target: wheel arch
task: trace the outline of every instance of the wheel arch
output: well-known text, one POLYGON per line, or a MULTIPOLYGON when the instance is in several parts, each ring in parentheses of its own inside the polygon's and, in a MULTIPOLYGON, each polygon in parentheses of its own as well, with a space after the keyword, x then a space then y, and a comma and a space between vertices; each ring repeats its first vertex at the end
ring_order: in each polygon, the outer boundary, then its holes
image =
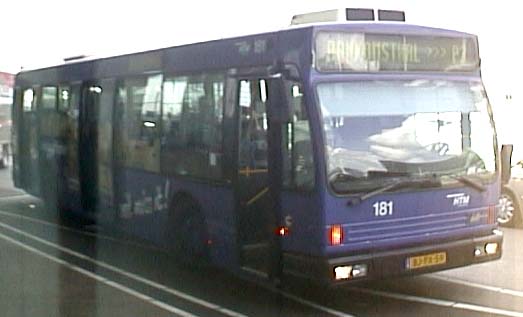
POLYGON ((180 210, 176 211, 176 207, 184 203, 192 204, 190 205, 194 206, 204 217, 203 210, 201 204, 197 198, 193 194, 188 191, 184 190, 178 190, 180 191, 173 192, 170 197, 168 207, 168 212, 170 217, 175 216, 175 217, 179 216, 180 210))

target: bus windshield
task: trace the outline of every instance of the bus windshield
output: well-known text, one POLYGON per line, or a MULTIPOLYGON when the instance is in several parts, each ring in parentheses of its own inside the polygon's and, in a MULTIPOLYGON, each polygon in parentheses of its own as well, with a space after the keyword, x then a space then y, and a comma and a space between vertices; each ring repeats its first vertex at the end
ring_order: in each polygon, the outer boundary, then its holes
POLYGON ((383 177, 411 177, 428 176, 451 180, 457 177, 473 177, 482 180, 491 177, 496 168, 495 137, 488 100, 481 84, 440 80, 414 80, 412 81, 354 81, 318 84, 317 91, 323 118, 329 179, 334 190, 338 192, 363 192, 383 186, 383 177))

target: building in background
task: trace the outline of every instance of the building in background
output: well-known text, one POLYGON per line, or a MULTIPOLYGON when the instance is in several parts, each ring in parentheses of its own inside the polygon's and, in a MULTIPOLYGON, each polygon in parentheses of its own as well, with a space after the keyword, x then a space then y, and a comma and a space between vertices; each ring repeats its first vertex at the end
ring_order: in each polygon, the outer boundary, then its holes
POLYGON ((7 73, 3 72, 0 72, 0 105, 11 105, 12 101, 13 92, 14 80, 14 75, 12 74, 7 73))
POLYGON ((8 162, 10 149, 11 116, 11 111, 13 95, 14 80, 14 76, 15 75, 3 72, 0 72, 0 168, 4 168, 8 162))

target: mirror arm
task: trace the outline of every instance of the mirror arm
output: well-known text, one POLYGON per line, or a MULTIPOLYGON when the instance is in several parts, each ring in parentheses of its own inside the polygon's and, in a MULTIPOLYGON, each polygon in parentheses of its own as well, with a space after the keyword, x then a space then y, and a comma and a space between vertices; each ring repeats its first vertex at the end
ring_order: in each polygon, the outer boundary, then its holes
POLYGON ((501 162, 501 181, 503 185, 505 185, 509 183, 511 176, 511 166, 512 168, 511 159, 513 149, 513 145, 511 144, 504 144, 501 148, 500 156, 501 162))

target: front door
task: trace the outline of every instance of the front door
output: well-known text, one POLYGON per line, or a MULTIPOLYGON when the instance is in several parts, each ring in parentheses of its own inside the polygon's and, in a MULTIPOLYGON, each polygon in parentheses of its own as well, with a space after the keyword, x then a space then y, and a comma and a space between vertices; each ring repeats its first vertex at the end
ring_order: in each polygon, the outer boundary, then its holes
POLYGON ((22 93, 22 100, 19 117, 20 123, 18 131, 19 145, 19 150, 20 170, 22 174, 21 181, 23 187, 30 193, 37 195, 39 187, 39 182, 36 181, 40 179, 38 171, 38 144, 37 140, 38 133, 37 110, 37 96, 35 88, 27 88, 22 93))
POLYGON ((267 277, 271 273, 275 252, 275 245, 274 241, 276 228, 276 207, 271 178, 276 177, 270 171, 274 165, 273 160, 277 159, 277 155, 271 155, 272 138, 268 137, 271 131, 269 129, 270 121, 267 109, 269 104, 267 99, 268 93, 269 81, 265 79, 246 79, 239 81, 239 96, 237 104, 237 110, 239 119, 238 168, 237 186, 239 230, 240 252, 241 264, 243 269, 267 277))

